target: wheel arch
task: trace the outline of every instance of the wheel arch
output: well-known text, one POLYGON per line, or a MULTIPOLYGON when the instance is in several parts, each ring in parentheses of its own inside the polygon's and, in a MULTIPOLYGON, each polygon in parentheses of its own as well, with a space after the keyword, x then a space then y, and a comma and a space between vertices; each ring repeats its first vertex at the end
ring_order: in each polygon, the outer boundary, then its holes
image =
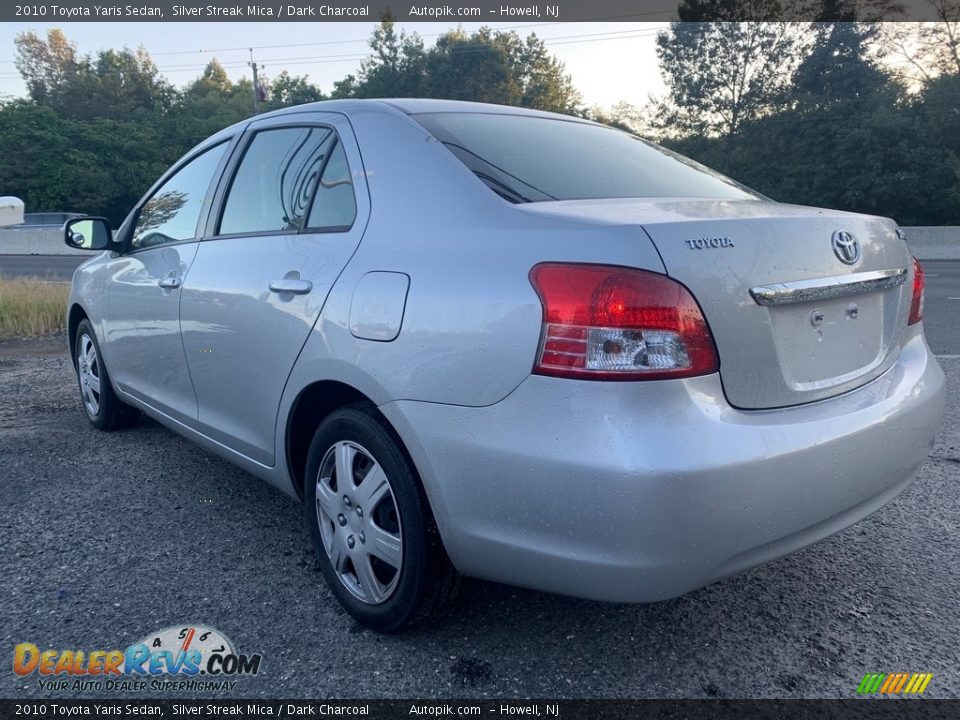
POLYGON ((360 405, 377 416, 395 437, 399 445, 416 471, 416 466, 402 440, 396 430, 370 397, 350 384, 337 380, 328 379, 314 382, 302 388, 293 402, 287 417, 284 432, 284 451, 290 479, 299 498, 303 500, 306 462, 310 443, 316 430, 326 417, 337 410, 352 405, 360 405))
POLYGON ((80 303, 74 302, 69 308, 67 320, 67 330, 71 361, 76 369, 76 336, 79 325, 84 319, 89 320, 89 315, 80 303))

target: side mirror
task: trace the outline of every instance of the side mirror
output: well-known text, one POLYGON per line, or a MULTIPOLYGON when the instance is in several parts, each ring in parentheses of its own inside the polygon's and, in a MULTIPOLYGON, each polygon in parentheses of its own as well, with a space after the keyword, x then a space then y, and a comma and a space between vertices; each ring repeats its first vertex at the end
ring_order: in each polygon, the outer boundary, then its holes
POLYGON ((113 240, 112 232, 109 221, 105 218, 99 217, 82 217, 69 220, 64 224, 64 240, 66 245, 72 248, 85 250, 98 251, 110 248, 113 240))

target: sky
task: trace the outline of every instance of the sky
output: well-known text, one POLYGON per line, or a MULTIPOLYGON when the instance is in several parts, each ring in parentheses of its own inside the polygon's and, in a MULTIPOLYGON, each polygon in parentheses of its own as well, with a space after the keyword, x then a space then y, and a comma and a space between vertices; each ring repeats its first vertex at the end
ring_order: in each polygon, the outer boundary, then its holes
MULTIPOLYGON (((268 78, 286 70, 293 75, 305 75, 328 94, 336 81, 350 73, 356 74, 369 49, 367 42, 376 23, 333 22, 329 23, 123 23, 59 23, 3 23, 0 27, 0 97, 24 95, 26 89, 13 64, 15 35, 30 30, 43 34, 51 27, 60 27, 84 55, 101 49, 145 46, 163 76, 179 87, 198 77, 206 63, 216 56, 234 80, 249 75, 249 47, 253 47, 255 60, 264 66, 268 78)), ((650 94, 661 95, 663 88, 655 53, 655 35, 666 23, 593 23, 487 23, 493 29, 513 29, 523 36, 533 32, 546 41, 550 50, 563 62, 587 105, 609 107, 623 101, 641 107, 650 94)), ((398 23, 399 29, 419 33, 429 46, 440 34, 457 26, 450 23, 398 23)), ((480 23, 462 23, 464 30, 476 30, 480 23)))

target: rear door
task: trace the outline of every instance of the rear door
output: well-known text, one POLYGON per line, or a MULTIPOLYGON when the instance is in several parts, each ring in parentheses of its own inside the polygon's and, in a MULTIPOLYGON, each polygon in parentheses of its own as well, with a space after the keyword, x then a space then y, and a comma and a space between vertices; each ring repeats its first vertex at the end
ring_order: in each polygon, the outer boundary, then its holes
POLYGON ((183 288, 180 316, 184 348, 198 403, 199 430, 264 465, 276 463, 274 441, 278 406, 287 378, 321 310, 332 285, 358 245, 369 213, 369 201, 358 150, 346 117, 333 113, 311 113, 280 116, 252 123, 246 131, 238 157, 224 175, 207 228, 183 288))

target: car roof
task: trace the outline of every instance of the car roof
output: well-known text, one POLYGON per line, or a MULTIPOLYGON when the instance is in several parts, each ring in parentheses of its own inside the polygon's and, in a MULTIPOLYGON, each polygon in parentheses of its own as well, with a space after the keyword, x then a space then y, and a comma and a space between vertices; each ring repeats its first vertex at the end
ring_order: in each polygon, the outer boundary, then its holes
POLYGON ((397 111, 409 115, 425 113, 476 113, 520 115, 590 122, 573 116, 525 108, 485 103, 440 99, 414 98, 377 98, 375 99, 349 99, 321 101, 283 108, 257 117, 263 117, 311 111, 341 112, 348 114, 352 111, 364 110, 368 111, 379 106, 386 112, 397 111))
POLYGON ((597 123, 578 117, 526 108, 486 103, 440 99, 412 98, 379 98, 377 99, 347 99, 327 100, 286 107, 245 119, 221 130, 207 138, 192 149, 189 154, 214 145, 242 130, 253 121, 271 117, 314 112, 336 112, 349 115, 353 112, 376 110, 389 114, 412 115, 430 113, 478 113, 538 117, 577 122, 593 125, 597 123))

